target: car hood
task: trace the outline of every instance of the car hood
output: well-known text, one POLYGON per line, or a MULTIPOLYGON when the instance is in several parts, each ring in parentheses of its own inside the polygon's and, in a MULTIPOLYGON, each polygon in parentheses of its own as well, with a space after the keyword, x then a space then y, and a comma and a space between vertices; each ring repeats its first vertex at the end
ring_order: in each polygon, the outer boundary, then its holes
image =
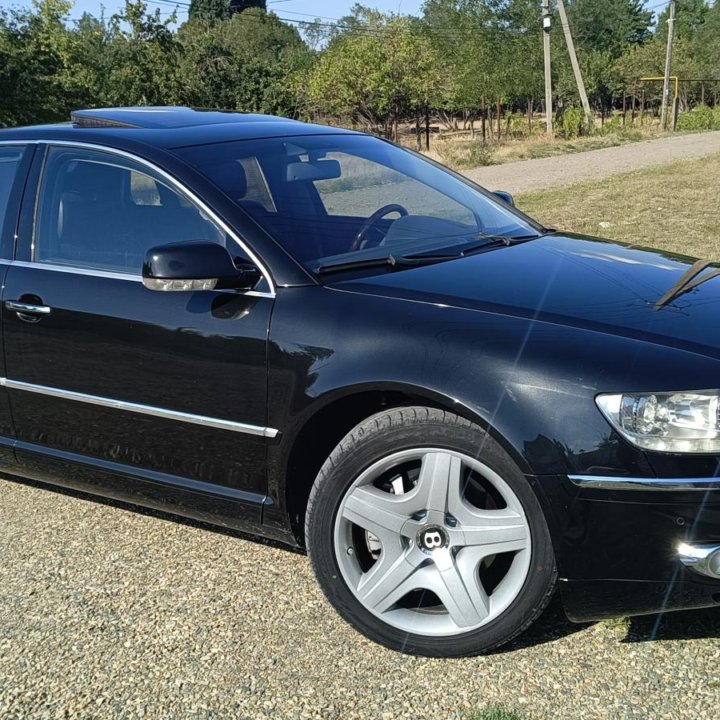
POLYGON ((693 258, 581 236, 552 234, 507 247, 503 246, 464 258, 417 268, 335 283, 334 288, 520 317, 637 338, 720 357, 720 278, 712 279, 660 308, 655 304, 693 264, 693 258))

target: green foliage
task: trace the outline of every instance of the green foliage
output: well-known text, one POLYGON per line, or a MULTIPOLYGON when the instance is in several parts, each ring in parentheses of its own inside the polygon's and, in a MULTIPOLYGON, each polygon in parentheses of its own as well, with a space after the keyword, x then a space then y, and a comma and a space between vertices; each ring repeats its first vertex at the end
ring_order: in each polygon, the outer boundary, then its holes
POLYGON ((712 108, 705 105, 701 105, 687 112, 680 114, 677 124, 677 129, 683 131, 697 131, 720 130, 720 106, 712 108))
POLYGON ((578 47, 587 50, 609 53, 614 59, 625 53, 628 45, 641 44, 651 37, 650 28, 652 13, 644 9, 644 0, 573 0, 568 7, 569 22, 578 40, 578 47))
POLYGON ((606 119, 601 129, 601 135, 608 135, 613 134, 621 130, 622 124, 622 118, 620 114, 613 114, 610 118, 606 119))
MULTIPOLYGON (((674 38, 692 39, 705 21, 709 8, 704 0, 677 0, 676 5, 674 32, 674 38)), ((667 41, 667 21, 669 17, 669 3, 658 16, 656 37, 663 43, 667 41)))
POLYGON ((566 109, 563 113, 561 118, 559 131, 565 139, 573 139, 578 137, 582 134, 584 121, 584 115, 581 108, 572 106, 566 109))
POLYGON ((249 9, 256 9, 266 11, 267 9, 267 4, 266 0, 230 0, 230 8, 232 13, 241 13, 249 9))
POLYGON ((181 51, 176 74, 184 80, 175 89, 174 102, 203 107, 216 107, 274 114, 291 115, 296 112, 297 100, 292 84, 292 75, 311 62, 311 56, 295 29, 281 22, 277 17, 258 10, 248 10, 219 22, 189 21, 179 31, 177 36, 181 51))
POLYGON ((529 718, 514 711, 498 706, 494 706, 481 711, 474 716, 472 720, 529 720, 529 718))
POLYGON ((444 164, 457 169, 469 168, 494 164, 494 152, 491 146, 485 145, 479 140, 472 139, 468 140, 458 140, 454 138, 438 138, 434 144, 434 148, 444 164))
MULTIPOLYGON (((425 0, 422 18, 388 14, 359 5, 332 28, 321 22, 306 24, 302 38, 297 29, 266 10, 266 0, 190 0, 189 20, 177 28, 177 16, 149 8, 143 0, 126 0, 123 9, 107 20, 86 16, 70 20, 71 0, 32 0, 31 6, 0 9, 0 125, 65 120, 71 108, 106 105, 185 104, 339 120, 395 135, 398 123, 441 112, 448 118, 476 116, 501 102, 506 115, 505 135, 521 139, 532 133, 523 114, 529 100, 537 107, 544 94, 539 0, 425 0)), ((566 0, 570 25, 591 104, 617 107, 619 98, 644 91, 648 102, 658 102, 661 83, 639 83, 639 77, 663 73, 665 56, 663 15, 655 26, 642 0, 566 0)), ((673 57, 673 73, 683 78, 720 78, 720 1, 678 0, 677 37, 673 57)), ((570 107, 559 122, 561 135, 573 139, 583 132, 583 118, 560 24, 556 16, 551 34, 555 99, 570 107)), ((702 98, 713 103, 719 84, 694 82, 681 83, 681 103, 691 107, 702 98)), ((681 128, 715 127, 707 109, 682 115, 681 128)), ((473 141, 463 149, 461 162, 485 163, 488 159, 473 141)), ((611 119, 602 132, 615 133, 617 121, 611 119)))
POLYGON ((523 112, 509 113, 506 118, 506 135, 515 139, 525 139, 539 134, 543 131, 540 125, 536 120, 531 127, 528 121, 527 115, 523 112))
POLYGON ((190 20, 198 20, 206 22, 211 22, 218 20, 227 19, 230 15, 230 9, 229 0, 190 0, 190 4, 188 14, 190 20))
POLYGON ((309 78, 308 103, 312 110, 323 114, 344 117, 375 127, 392 125, 404 117, 436 105, 442 80, 432 47, 425 37, 417 31, 407 18, 388 16, 376 23, 374 19, 364 25, 365 31, 350 31, 335 39, 321 56, 309 78))

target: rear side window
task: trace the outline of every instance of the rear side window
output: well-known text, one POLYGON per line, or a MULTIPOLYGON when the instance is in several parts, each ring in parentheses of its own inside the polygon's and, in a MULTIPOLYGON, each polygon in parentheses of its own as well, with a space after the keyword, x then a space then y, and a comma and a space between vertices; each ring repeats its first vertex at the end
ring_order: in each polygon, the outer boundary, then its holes
POLYGON ((17 147, 0 147, 0 231, 3 229, 5 217, 12 188, 23 153, 23 148, 17 147))
POLYGON ((154 246, 175 242, 202 240, 225 244, 225 234, 187 199, 139 163, 104 152, 52 147, 47 158, 41 181, 33 256, 35 262, 64 265, 139 275, 147 251, 154 246))

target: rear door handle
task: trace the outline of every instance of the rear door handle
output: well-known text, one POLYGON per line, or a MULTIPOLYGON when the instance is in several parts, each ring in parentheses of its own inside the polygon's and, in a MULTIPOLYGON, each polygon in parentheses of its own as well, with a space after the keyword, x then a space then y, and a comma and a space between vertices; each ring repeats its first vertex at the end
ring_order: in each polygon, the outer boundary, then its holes
POLYGON ((9 310, 22 313, 37 315, 49 315, 51 312, 51 307, 42 305, 7 300, 9 301, 5 301, 5 307, 9 310))

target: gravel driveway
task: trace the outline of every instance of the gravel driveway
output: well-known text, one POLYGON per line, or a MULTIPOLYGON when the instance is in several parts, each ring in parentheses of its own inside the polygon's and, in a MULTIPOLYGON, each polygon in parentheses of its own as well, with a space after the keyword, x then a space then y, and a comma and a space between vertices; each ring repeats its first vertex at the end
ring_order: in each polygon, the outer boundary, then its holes
POLYGON ((305 556, 179 521, 14 482, 0 480, 0 717, 4 720, 59 718, 149 718, 153 720, 274 718, 421 719, 470 718, 475 711, 500 702, 536 719, 635 718, 706 720, 717 717, 720 694, 720 610, 670 614, 657 629, 655 618, 580 626, 568 624, 555 604, 533 630, 506 650, 489 657, 447 661, 401 656, 365 641, 334 614, 318 591, 305 556))
POLYGON ((674 136, 585 152, 539 159, 518 161, 496 166, 483 167, 465 171, 465 175, 492 191, 499 189, 518 194, 588 180, 599 180, 609 176, 684 159, 698 158, 720 152, 720 131, 674 136))

